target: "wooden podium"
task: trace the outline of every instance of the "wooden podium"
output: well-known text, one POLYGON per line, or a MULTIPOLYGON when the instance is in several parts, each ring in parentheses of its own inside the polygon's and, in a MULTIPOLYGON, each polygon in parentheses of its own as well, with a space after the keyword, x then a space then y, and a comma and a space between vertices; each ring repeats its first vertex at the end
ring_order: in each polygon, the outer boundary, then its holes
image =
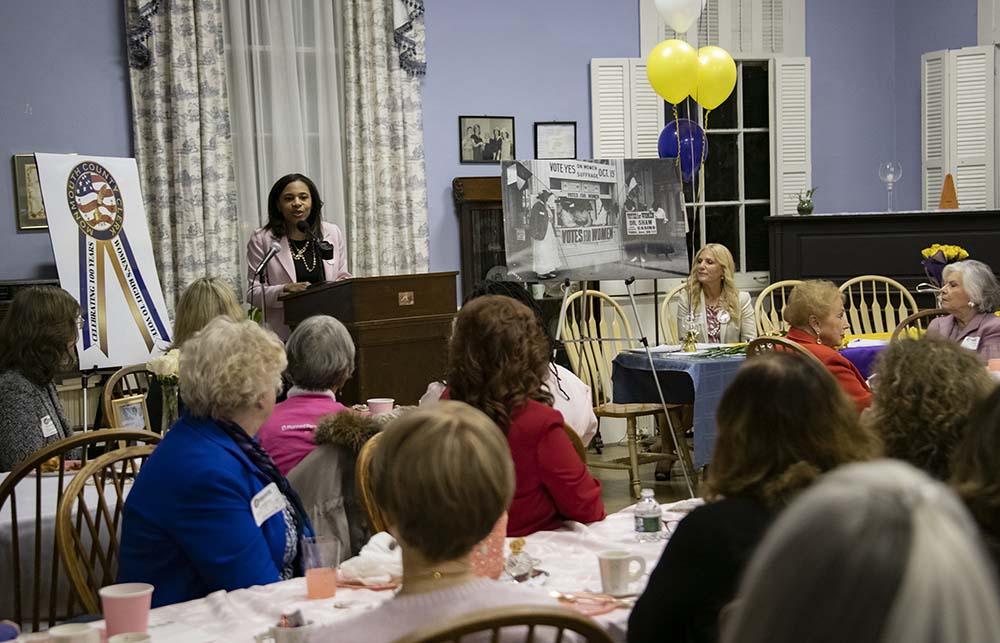
POLYGON ((356 369, 339 397, 347 405, 365 402, 370 397, 392 397, 400 405, 415 405, 430 381, 444 377, 447 360, 447 345, 456 311, 456 271, 424 274, 357 278, 315 285, 305 291, 282 296, 286 323, 292 328, 310 316, 323 314, 338 318, 347 328, 356 346, 356 369))

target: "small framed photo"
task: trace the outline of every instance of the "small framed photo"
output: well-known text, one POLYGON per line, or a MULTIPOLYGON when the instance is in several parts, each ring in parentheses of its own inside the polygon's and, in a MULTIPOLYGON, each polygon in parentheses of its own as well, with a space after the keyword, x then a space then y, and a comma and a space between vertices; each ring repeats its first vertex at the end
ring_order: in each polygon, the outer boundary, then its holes
POLYGON ((576 122, 535 122, 534 126, 535 144, 535 160, 573 160, 577 158, 576 139, 576 122))
POLYGON ((33 154, 20 154, 13 156, 13 164, 15 183, 17 226, 19 230, 40 229, 47 229, 48 225, 42 197, 35 158, 33 154))
POLYGON ((151 431, 151 427, 146 404, 146 395, 139 394, 111 400, 111 411, 113 426, 117 428, 125 428, 151 431))
POLYGON ((514 118, 501 116, 459 116, 460 162, 464 164, 471 163, 497 163, 516 159, 514 118))

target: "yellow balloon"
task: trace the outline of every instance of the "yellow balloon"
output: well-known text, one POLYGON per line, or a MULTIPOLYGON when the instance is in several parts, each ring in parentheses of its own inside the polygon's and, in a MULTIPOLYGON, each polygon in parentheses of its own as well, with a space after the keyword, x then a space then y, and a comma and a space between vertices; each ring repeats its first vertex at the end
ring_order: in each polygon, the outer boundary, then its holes
POLYGON ((728 52, 718 46, 705 46, 698 51, 698 70, 696 87, 692 94, 695 99, 704 109, 711 110, 717 108, 730 96, 736 85, 737 77, 737 70, 735 62, 728 52))
POLYGON ((697 82, 698 64, 698 54, 692 46, 681 40, 672 39, 663 41, 656 46, 648 57, 646 71, 650 84, 657 94, 672 104, 678 104, 694 91, 697 82))

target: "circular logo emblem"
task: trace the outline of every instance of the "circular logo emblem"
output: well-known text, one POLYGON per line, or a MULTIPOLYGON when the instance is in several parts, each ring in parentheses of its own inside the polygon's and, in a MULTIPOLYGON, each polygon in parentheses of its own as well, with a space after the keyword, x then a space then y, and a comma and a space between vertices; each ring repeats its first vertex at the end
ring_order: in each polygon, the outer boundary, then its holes
POLYGON ((123 225, 124 213, 121 193, 117 182, 108 170, 98 163, 91 161, 85 161, 75 166, 70 173, 67 183, 66 194, 70 210, 78 226, 83 233, 95 239, 104 241, 111 240, 119 234, 123 225))

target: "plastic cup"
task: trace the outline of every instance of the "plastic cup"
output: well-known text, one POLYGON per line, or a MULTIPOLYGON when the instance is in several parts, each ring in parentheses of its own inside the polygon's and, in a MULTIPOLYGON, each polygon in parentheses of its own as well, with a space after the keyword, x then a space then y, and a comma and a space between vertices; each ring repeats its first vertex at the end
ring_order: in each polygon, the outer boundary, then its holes
POLYGON ((367 402, 368 409, 371 414, 380 414, 392 411, 394 406, 394 398, 369 398, 367 402))
POLYGON ((108 637, 124 633, 147 632, 148 622, 151 603, 151 599, 154 587, 146 583, 125 583, 104 587, 99 590, 106 624, 106 633, 108 637))
POLYGON ((303 537, 301 541, 303 559, 307 589, 307 598, 312 599, 321 599, 335 596, 337 587, 337 564, 339 560, 340 542, 334 539, 325 537, 303 537))
POLYGON ((87 624, 64 624, 53 627, 48 630, 49 640, 53 643, 100 643, 101 638, 100 632, 87 624))

